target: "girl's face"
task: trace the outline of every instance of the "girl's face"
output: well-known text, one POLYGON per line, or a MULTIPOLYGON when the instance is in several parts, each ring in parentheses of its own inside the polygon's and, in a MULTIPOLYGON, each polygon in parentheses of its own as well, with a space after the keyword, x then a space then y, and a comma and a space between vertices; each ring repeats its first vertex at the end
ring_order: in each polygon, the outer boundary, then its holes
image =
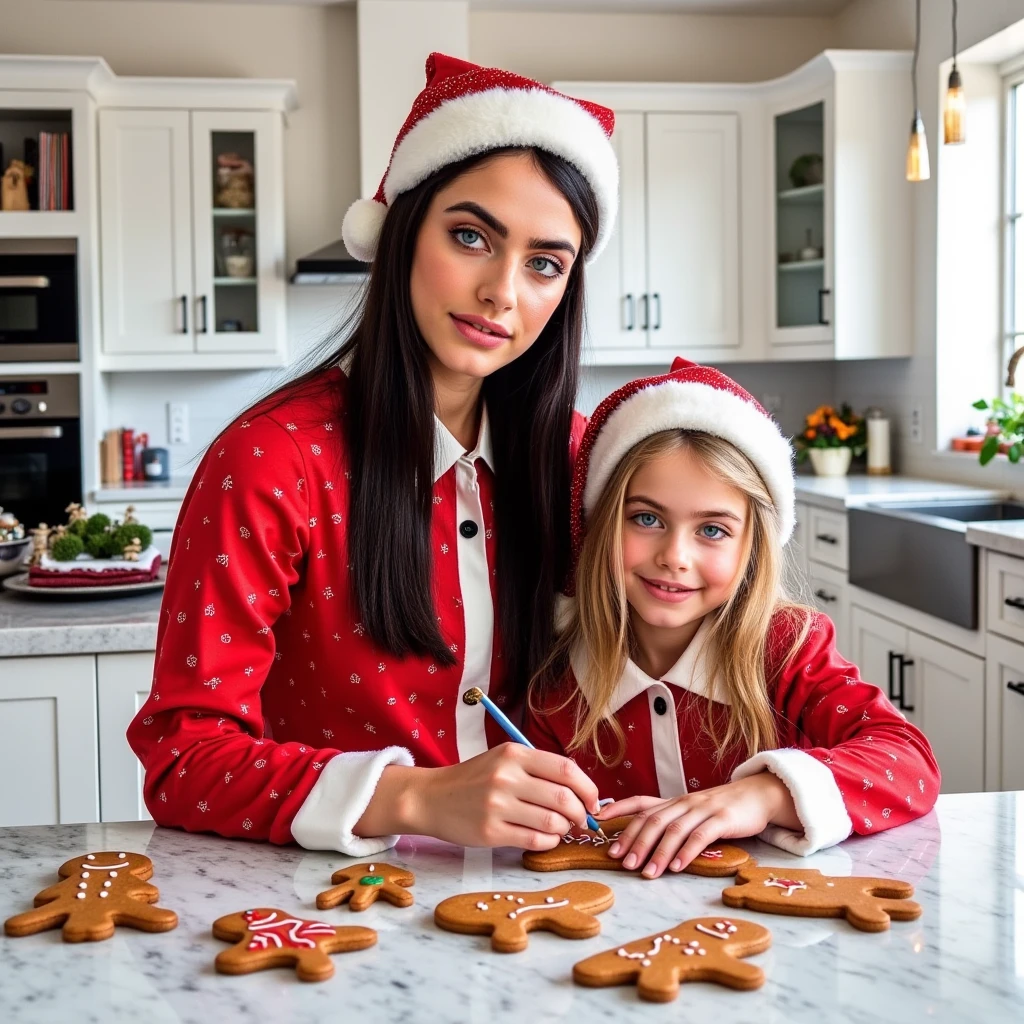
POLYGON ((536 340, 564 295, 569 273, 581 246, 581 232, 568 201, 538 168, 528 152, 498 155, 464 173, 435 195, 419 231, 411 271, 411 297, 416 324, 429 349, 432 368, 448 376, 481 380, 522 355, 536 340))
POLYGON ((626 490, 622 544, 625 588, 634 628, 651 627, 676 630, 691 635, 700 619, 729 600, 745 566, 745 535, 749 518, 747 497, 739 489, 713 476, 688 450, 681 449, 651 460, 634 473, 626 490))

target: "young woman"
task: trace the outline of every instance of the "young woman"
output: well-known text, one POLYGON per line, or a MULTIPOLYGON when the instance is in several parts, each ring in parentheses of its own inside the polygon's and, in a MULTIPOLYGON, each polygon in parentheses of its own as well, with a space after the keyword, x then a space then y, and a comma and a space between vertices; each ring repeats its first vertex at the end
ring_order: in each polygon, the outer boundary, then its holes
POLYGON ((478 685, 515 715, 527 682, 551 646, 554 596, 567 568, 571 439, 583 430, 574 412, 584 304, 582 265, 605 245, 614 220, 618 184, 610 110, 571 99, 528 79, 435 54, 427 61, 427 83, 399 135, 378 194, 351 207, 342 232, 351 254, 372 262, 366 303, 349 341, 316 369, 241 416, 211 445, 186 496, 172 547, 151 696, 129 728, 128 739, 144 766, 146 804, 159 824, 364 856, 381 851, 407 830, 466 844, 546 848, 596 804, 596 788, 567 758, 510 745, 479 708, 462 704, 460 694, 478 685))
POLYGON ((576 559, 574 599, 564 611, 566 627, 535 685, 527 731, 539 748, 571 754, 612 802, 598 817, 635 816, 609 851, 649 877, 683 869, 708 844, 722 838, 756 835, 795 854, 808 854, 858 833, 876 832, 916 818, 931 809, 939 790, 939 771, 926 738, 835 650, 833 625, 827 616, 785 600, 780 580, 785 546, 794 526, 794 490, 789 443, 755 399, 718 371, 678 359, 668 375, 631 382, 605 400, 587 425, 573 479, 571 525, 576 559))

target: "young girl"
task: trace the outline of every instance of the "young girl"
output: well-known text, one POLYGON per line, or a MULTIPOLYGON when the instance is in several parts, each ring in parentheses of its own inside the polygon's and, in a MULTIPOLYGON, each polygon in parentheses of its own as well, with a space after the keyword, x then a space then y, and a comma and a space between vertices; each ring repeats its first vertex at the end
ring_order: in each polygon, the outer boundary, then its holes
POLYGON ((146 804, 158 824, 370 857, 411 831, 466 845, 515 845, 541 850, 558 844, 561 832, 596 808, 597 788, 565 757, 511 745, 481 710, 460 702, 463 690, 478 685, 511 712, 522 709, 525 684, 551 649, 555 596, 568 564, 570 453, 583 428, 574 414, 584 303, 583 263, 599 252, 612 231, 617 200, 617 164, 611 143, 612 113, 516 75, 433 53, 427 63, 427 81, 397 139, 377 196, 353 204, 342 227, 349 252, 372 263, 365 304, 348 341, 313 370, 235 420, 211 446, 190 487, 177 525, 162 609, 152 693, 129 728, 128 739, 144 766, 146 804))
POLYGON ((570 754, 612 802, 598 817, 635 816, 609 852, 648 877, 681 870, 711 841, 753 835, 803 856, 856 834, 873 833, 916 818, 931 809, 939 790, 939 771, 926 738, 835 650, 833 623, 824 615, 785 600, 781 583, 784 548, 795 524, 791 449, 776 425, 751 396, 719 371, 677 359, 670 374, 630 382, 598 407, 583 437, 573 479, 571 521, 575 560, 574 598, 563 611, 565 626, 552 656, 533 684, 528 732, 538 747, 570 754))

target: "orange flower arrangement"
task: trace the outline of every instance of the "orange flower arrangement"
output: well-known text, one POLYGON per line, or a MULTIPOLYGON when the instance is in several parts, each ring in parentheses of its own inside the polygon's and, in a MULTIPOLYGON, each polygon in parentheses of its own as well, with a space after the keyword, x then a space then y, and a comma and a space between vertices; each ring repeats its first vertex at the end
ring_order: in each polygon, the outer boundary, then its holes
POLYGON ((866 425, 864 419, 856 414, 849 405, 844 404, 838 409, 829 405, 822 405, 805 417, 805 428, 795 439, 799 460, 805 459, 810 448, 822 448, 851 447, 854 457, 862 454, 866 448, 866 425))

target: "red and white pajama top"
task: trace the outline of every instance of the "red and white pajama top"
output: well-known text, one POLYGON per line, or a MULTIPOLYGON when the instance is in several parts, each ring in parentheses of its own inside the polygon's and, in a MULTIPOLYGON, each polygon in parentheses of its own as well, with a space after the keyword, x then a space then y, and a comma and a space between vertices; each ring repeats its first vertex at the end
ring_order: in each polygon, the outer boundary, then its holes
MULTIPOLYGON (((791 792, 803 834, 772 824, 759 838, 795 854, 806 855, 844 840, 852 833, 871 834, 912 820, 930 811, 939 792, 940 772, 926 737, 897 711, 878 687, 862 680, 856 667, 842 658, 835 648, 833 623, 826 615, 815 614, 805 642, 771 685, 779 747, 746 759, 742 750, 728 751, 719 759, 705 725, 709 709, 723 733, 729 712, 728 698, 713 682, 713 655, 705 643, 710 621, 706 619, 678 662, 660 679, 649 678, 633 661, 628 661, 609 710, 627 738, 625 754, 617 766, 604 767, 590 748, 571 756, 597 784, 602 796, 618 799, 639 794, 672 798, 769 770, 783 781, 791 792)), ((573 704, 547 714, 545 708, 557 709, 580 680, 586 680, 586 655, 577 651, 566 679, 528 718, 525 732, 538 747, 565 754, 575 732, 573 704)), ((791 623, 781 613, 773 619, 768 646, 769 678, 793 635, 791 623)))
MULTIPOLYGON (((500 638, 495 632, 494 464, 485 409, 476 449, 468 453, 437 420, 432 529, 434 593, 440 630, 457 660, 447 669, 426 656, 398 658, 378 647, 366 634, 350 594, 348 566, 349 463, 341 420, 347 378, 337 369, 309 389, 276 407, 260 406, 232 424, 212 445, 192 480, 174 534, 159 628, 152 693, 128 729, 128 740, 145 767, 145 801, 157 824, 342 852, 354 856, 372 855, 392 845, 398 837, 360 838, 352 834, 387 764, 441 766, 467 759, 507 739, 481 707, 462 704, 460 694, 474 684, 505 704, 500 638)), ((576 448, 584 422, 578 416, 572 431, 576 448)))

